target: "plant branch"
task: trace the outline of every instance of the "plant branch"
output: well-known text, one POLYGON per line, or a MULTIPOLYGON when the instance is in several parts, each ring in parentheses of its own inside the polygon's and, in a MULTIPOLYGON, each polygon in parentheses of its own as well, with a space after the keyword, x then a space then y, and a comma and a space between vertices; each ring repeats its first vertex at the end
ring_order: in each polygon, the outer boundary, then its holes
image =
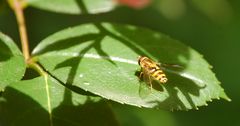
POLYGON ((36 63, 37 62, 32 61, 32 59, 29 59, 28 62, 28 67, 33 69, 39 73, 39 75, 43 76, 47 75, 47 74, 41 66, 36 63))
POLYGON ((13 9, 17 19, 19 31, 20 36, 21 40, 22 51, 24 56, 26 62, 30 57, 29 47, 27 33, 25 22, 24 16, 23 9, 21 2, 18 0, 13 0, 13 9))

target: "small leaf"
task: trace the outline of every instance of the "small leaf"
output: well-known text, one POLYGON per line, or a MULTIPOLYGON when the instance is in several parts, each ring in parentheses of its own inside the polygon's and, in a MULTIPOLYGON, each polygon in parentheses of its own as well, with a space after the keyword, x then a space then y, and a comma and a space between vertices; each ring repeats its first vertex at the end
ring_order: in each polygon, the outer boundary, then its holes
POLYGON ((182 110, 197 108, 197 106, 207 105, 206 101, 220 97, 225 99, 229 99, 224 92, 214 74, 209 68, 209 64, 204 60, 200 54, 191 48, 167 36, 147 29, 126 25, 120 25, 105 23, 103 24, 87 24, 63 30, 51 36, 44 40, 35 48, 33 52, 35 56, 47 71, 65 83, 72 84, 85 90, 101 96, 118 102, 136 106, 141 106, 151 108, 156 107, 171 110, 175 109, 182 110), (148 56, 154 60, 158 60, 164 63, 176 64, 181 66, 181 68, 164 69, 167 75, 169 81, 165 84, 154 83, 152 91, 145 97, 141 97, 139 92, 141 88, 147 86, 142 86, 137 74, 139 69, 137 58, 140 55, 148 56))
POLYGON ((23 76, 26 68, 26 65, 24 61, 24 57, 22 55, 20 51, 13 41, 7 36, 0 32, 0 91, 4 89, 10 83, 19 81, 23 76))
POLYGON ((74 14, 87 13, 84 11, 88 10, 89 11, 87 12, 92 14, 106 12, 112 10, 115 6, 116 2, 115 4, 114 0, 49 0, 26 0, 29 5, 33 7, 46 10, 61 13, 74 14))
MULTIPOLYGON (((115 120, 112 112, 107 103, 102 100, 98 97, 93 97, 77 94, 66 88, 55 80, 46 76, 47 77, 40 77, 30 80, 23 81, 16 83, 14 83, 7 87, 5 91, 0 99, 0 120, 1 124, 6 125, 27 126, 25 125, 40 126, 65 126, 88 125, 100 125, 113 126, 118 125, 115 120)), ((76 89, 74 90, 81 92, 81 89, 76 89)))

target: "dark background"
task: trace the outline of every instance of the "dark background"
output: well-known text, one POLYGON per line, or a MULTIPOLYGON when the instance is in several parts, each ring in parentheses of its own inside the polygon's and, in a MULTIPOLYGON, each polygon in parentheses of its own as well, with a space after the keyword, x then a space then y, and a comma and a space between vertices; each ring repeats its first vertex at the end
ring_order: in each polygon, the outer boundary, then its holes
MULTIPOLYGON (((67 27, 89 22, 100 22, 105 21, 136 25, 146 27, 169 35, 173 38, 179 40, 195 49, 204 55, 205 59, 213 66, 213 70, 216 74, 217 78, 222 82, 222 86, 228 95, 232 100, 232 102, 228 102, 223 100, 215 100, 206 107, 201 107, 197 110, 169 112, 169 111, 146 109, 142 109, 125 105, 125 106, 113 103, 113 108, 117 118, 122 125, 136 125, 141 126, 145 125, 150 126, 192 126, 213 125, 224 126, 228 125, 235 126, 239 126, 240 124, 239 116, 240 110, 240 101, 239 94, 240 86, 239 82, 240 60, 240 1, 236 0, 212 0, 195 2, 198 0, 170 0, 166 3, 160 3, 167 0, 155 0, 147 7, 143 9, 133 9, 121 6, 116 8, 110 12, 94 15, 70 15, 60 14, 39 10, 32 8, 27 8, 25 12, 27 26, 28 30, 31 50, 43 39, 55 32, 67 27)), ((20 45, 16 21, 15 16, 8 6, 1 1, 0 12, 0 30, 12 38, 20 45)))

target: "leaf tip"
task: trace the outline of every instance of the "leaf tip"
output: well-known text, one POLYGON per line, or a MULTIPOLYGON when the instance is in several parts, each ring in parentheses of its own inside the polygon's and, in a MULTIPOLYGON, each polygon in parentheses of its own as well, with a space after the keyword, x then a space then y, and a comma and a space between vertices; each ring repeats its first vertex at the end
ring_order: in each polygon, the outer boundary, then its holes
POLYGON ((229 102, 233 101, 228 97, 227 96, 225 97, 220 97, 228 101, 229 102))
POLYGON ((220 94, 220 97, 230 102, 232 101, 227 95, 224 91, 224 90, 223 88, 220 94))
POLYGON ((228 101, 229 102, 233 101, 226 95, 224 97, 220 97, 228 101))
POLYGON ((229 102, 233 101, 229 98, 225 99, 229 102))

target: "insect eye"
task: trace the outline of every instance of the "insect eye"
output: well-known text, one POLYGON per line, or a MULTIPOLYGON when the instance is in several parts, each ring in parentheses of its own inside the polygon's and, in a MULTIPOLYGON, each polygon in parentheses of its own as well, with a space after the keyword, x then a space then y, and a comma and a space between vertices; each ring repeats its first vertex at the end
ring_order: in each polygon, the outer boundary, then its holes
POLYGON ((142 57, 140 55, 138 58, 138 64, 140 65, 142 57))
POLYGON ((140 60, 138 60, 138 64, 140 65, 140 60))

